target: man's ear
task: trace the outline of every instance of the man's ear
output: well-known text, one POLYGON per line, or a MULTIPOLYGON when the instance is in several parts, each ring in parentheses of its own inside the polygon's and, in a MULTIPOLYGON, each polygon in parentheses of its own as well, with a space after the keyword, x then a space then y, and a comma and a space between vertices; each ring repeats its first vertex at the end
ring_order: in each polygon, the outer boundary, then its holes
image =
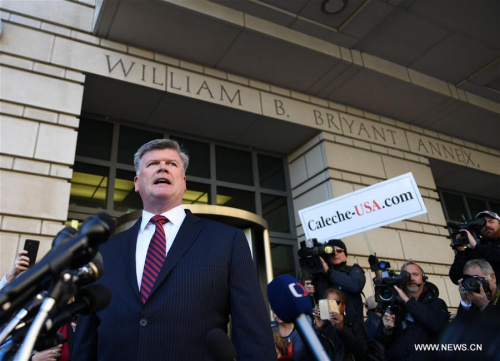
POLYGON ((137 194, 139 191, 139 185, 138 187, 139 178, 140 177, 136 176, 134 178, 134 189, 137 194))

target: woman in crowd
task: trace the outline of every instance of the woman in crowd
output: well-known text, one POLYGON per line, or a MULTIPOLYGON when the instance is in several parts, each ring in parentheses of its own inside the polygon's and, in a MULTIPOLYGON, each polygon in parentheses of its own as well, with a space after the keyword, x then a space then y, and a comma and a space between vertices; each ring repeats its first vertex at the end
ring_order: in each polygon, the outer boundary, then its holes
POLYGON ((314 325, 318 336, 325 350, 332 361, 350 361, 354 360, 359 361, 367 360, 369 353, 369 347, 365 329, 363 323, 349 320, 345 315, 346 306, 344 297, 341 291, 332 288, 325 291, 323 299, 332 300, 338 304, 338 312, 330 312, 328 320, 321 320, 319 307, 314 309, 315 320, 314 325))

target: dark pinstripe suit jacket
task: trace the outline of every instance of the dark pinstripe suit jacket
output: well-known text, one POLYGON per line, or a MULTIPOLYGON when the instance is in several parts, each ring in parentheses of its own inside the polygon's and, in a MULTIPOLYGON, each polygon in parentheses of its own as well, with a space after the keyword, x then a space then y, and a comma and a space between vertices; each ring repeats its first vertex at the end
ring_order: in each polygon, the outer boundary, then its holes
POLYGON ((192 361, 213 360, 204 345, 206 334, 213 328, 226 329, 231 313, 232 331, 232 340, 236 347, 239 361, 277 360, 267 313, 259 286, 257 274, 245 236, 240 230, 219 223, 196 217, 186 210, 187 215, 172 245, 149 299, 143 305, 140 299, 135 269, 135 252, 140 220, 131 228, 113 237, 100 248, 104 260, 105 274, 99 281, 112 291, 111 305, 98 313, 79 317, 76 331, 73 361, 109 360, 124 361, 131 360, 151 361, 155 360, 192 361))

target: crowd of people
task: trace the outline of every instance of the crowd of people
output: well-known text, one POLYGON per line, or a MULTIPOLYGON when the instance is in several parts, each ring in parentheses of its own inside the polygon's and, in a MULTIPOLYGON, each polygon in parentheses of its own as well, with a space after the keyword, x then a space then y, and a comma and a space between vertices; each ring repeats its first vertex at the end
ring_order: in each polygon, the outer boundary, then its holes
MULTIPOLYGON (((479 230, 479 242, 468 229, 461 230, 470 243, 454 248, 456 253, 454 262, 450 269, 450 278, 458 287, 460 298, 456 315, 450 322, 450 313, 446 304, 439 296, 439 289, 428 280, 422 267, 410 260, 403 264, 400 271, 408 273, 407 281, 393 286, 397 296, 393 301, 377 300, 372 295, 365 300, 366 316, 364 327, 360 327, 358 307, 349 307, 350 302, 359 305, 365 281, 363 271, 356 265, 346 266, 347 248, 341 240, 332 240, 327 243, 335 247, 335 253, 324 260, 324 272, 305 282, 305 287, 317 306, 319 294, 323 299, 334 299, 339 305, 339 312, 332 312, 329 321, 319 318, 320 310, 315 306, 311 320, 320 341, 331 360, 376 360, 393 361, 456 360, 498 360, 500 335, 497 330, 500 319, 500 288, 497 283, 496 270, 500 265, 500 215, 491 211, 484 211, 477 214, 475 219, 485 219, 479 230), (315 292, 326 285, 332 288, 325 291, 315 292)), ((304 355, 294 360, 313 360, 305 349, 304 355)), ((294 359, 282 356, 278 359, 294 359)))
MULTIPOLYGON (((109 306, 95 314, 83 315, 60 331, 64 334, 64 344, 32 353, 32 360, 100 360, 218 360, 206 350, 205 334, 216 327, 228 332, 227 325, 231 321, 231 335, 240 361, 272 360, 283 359, 302 361, 313 360, 310 350, 293 323, 284 323, 276 314, 270 328, 264 300, 260 291, 257 274, 245 236, 240 230, 215 222, 196 217, 182 207, 182 198, 186 188, 185 173, 190 159, 175 141, 160 139, 146 143, 138 150, 133 161, 136 167, 135 188, 142 198, 144 209, 141 218, 128 230, 113 237, 100 248, 107 272, 98 282, 109 288, 113 296, 109 306)), ((370 296, 365 300, 366 320, 363 315, 363 291, 366 281, 365 271, 358 265, 347 265, 348 250, 344 242, 338 239, 327 241, 334 251, 327 257, 321 257, 322 271, 305 281, 305 288, 315 307, 308 317, 321 345, 331 360, 413 361, 433 359, 440 351, 422 349, 421 345, 437 345, 444 343, 483 342, 485 359, 494 360, 500 350, 495 342, 487 345, 483 340, 496 336, 496 329, 484 338, 474 339, 466 330, 477 328, 477 320, 485 320, 485 325, 499 319, 500 293, 496 276, 500 270, 500 215, 489 210, 478 213, 475 219, 484 218, 479 239, 466 229, 462 230, 469 243, 454 248, 456 255, 450 270, 450 278, 458 287, 461 302, 456 316, 451 323, 447 305, 439 296, 439 290, 428 280, 421 265, 408 259, 399 270, 408 274, 407 280, 393 286, 396 297, 390 302, 370 296), (334 306, 325 316, 319 308, 319 299, 327 301, 334 306)), ((20 251, 13 267, 0 281, 0 289, 28 269, 29 261, 25 251, 20 251)))

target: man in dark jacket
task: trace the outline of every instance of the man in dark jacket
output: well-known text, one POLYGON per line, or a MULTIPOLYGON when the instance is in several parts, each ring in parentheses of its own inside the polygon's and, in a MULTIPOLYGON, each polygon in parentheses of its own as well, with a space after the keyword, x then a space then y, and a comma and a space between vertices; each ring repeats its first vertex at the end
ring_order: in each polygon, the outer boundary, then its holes
POLYGON ((497 285, 497 281, 495 273, 491 265, 485 259, 475 259, 467 262, 464 268, 463 277, 459 282, 459 290, 461 297, 460 305, 457 316, 469 314, 473 317, 477 317, 479 311, 494 317, 500 315, 500 290, 497 285), (474 277, 469 284, 474 285, 480 285, 476 291, 468 290, 464 287, 464 279, 474 277))
POLYGON ((410 273, 410 279, 403 285, 403 289, 393 286, 399 295, 401 303, 400 307, 393 307, 394 311, 385 312, 376 334, 376 339, 385 345, 390 361, 407 361, 426 360, 429 356, 428 352, 419 349, 420 345, 435 342, 440 334, 447 325, 449 317, 447 306, 443 300, 437 297, 426 284, 426 278, 421 267, 410 260, 403 265, 402 270, 410 273))
POLYGON ((487 210, 477 213, 475 220, 482 218, 485 220, 485 223, 479 230, 481 238, 479 244, 468 230, 461 230, 466 233, 469 241, 469 245, 455 247, 456 252, 454 262, 450 268, 449 275, 451 280, 458 285, 458 280, 462 278, 462 273, 466 262, 473 259, 484 259, 489 262, 496 274, 500 274, 500 217, 497 213, 487 210))
POLYGON ((363 269, 356 264, 349 266, 346 265, 347 253, 346 245, 339 239, 332 239, 326 243, 334 248, 334 253, 331 254, 326 261, 320 256, 323 266, 323 273, 314 276, 312 281, 317 295, 323 295, 326 290, 330 288, 341 290, 346 300, 346 313, 352 321, 356 321, 363 322, 363 305, 361 297, 361 293, 364 287, 366 280, 363 269))
POLYGON ((467 262, 463 271, 463 279, 459 280, 459 290, 461 297, 460 306, 454 320, 450 323, 440 339, 439 344, 450 345, 461 345, 461 352, 448 352, 444 350, 436 354, 435 361, 462 361, 475 360, 490 361, 497 360, 500 353, 500 348, 498 332, 498 326, 500 319, 500 289, 496 283, 497 279, 491 266, 485 259, 474 259, 467 262), (465 289, 464 285, 464 279, 471 276, 475 277, 465 289), (479 289, 468 291, 473 285, 479 285, 479 289))

